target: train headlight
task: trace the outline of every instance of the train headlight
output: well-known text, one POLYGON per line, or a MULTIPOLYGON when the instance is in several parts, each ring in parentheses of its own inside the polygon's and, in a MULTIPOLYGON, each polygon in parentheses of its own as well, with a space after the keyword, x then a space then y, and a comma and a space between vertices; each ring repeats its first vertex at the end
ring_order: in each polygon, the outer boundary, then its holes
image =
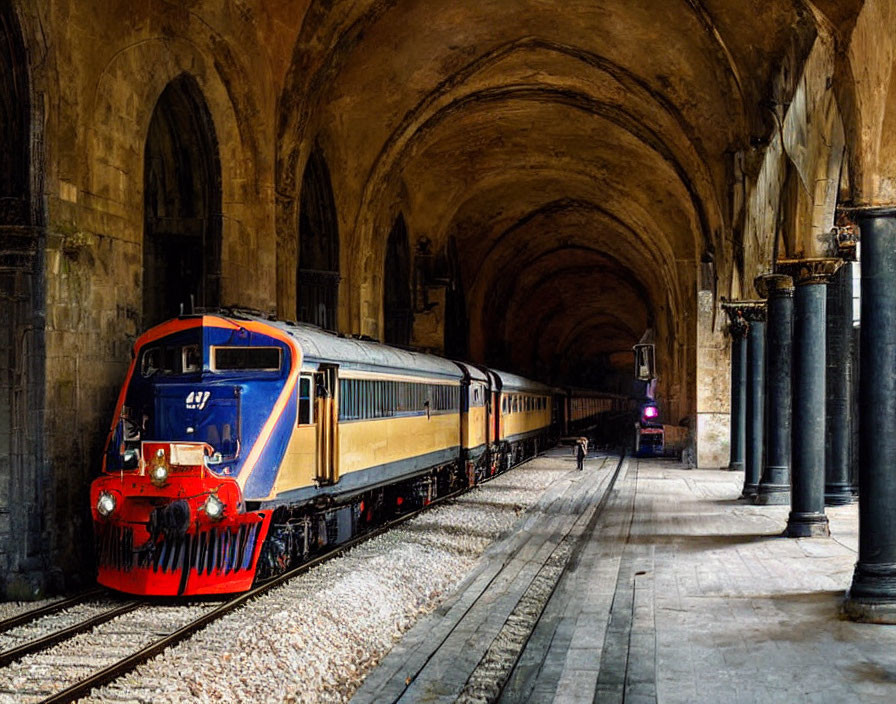
POLYGON ((166 483, 168 476, 168 468, 164 465, 157 465, 150 471, 150 479, 155 486, 161 487, 166 483))
POLYGON ((643 412, 643 416, 645 420, 653 419, 658 416, 658 408, 652 405, 644 406, 643 412))
POLYGON ((160 487, 164 486, 168 479, 169 471, 165 456, 164 450, 160 448, 157 452, 150 474, 150 479, 153 485, 160 487))
POLYGON ((204 505, 204 510, 209 519, 216 520, 220 520, 224 514, 225 504, 214 494, 210 494, 207 499, 204 505))
POLYGON ((97 512, 103 517, 107 517, 115 510, 117 503, 114 495, 108 492, 104 491, 99 494, 99 495, 96 507, 97 512))

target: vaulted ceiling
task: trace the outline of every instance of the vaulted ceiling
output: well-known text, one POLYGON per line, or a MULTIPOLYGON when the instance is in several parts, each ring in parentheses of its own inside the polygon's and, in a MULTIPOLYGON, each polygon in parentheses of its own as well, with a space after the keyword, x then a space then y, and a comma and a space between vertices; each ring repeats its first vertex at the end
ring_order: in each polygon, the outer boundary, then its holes
POLYGON ((363 285, 380 277, 386 238, 397 212, 404 213, 412 239, 426 235, 439 248, 453 239, 460 257, 460 275, 470 323, 470 356, 567 379, 596 359, 621 360, 647 327, 654 327, 667 369, 685 370, 694 345, 694 320, 700 262, 712 261, 717 276, 729 270, 739 246, 731 203, 733 154, 773 131, 772 84, 786 59, 798 64, 809 47, 819 20, 840 27, 853 21, 859 3, 810 3, 792 0, 746 3, 735 0, 567 0, 481 0, 473 4, 446 0, 359 0, 313 4, 305 16, 279 105, 278 190, 288 195, 295 191, 295 173, 311 142, 322 145, 330 164, 345 244, 349 320, 360 328, 369 317, 363 285))

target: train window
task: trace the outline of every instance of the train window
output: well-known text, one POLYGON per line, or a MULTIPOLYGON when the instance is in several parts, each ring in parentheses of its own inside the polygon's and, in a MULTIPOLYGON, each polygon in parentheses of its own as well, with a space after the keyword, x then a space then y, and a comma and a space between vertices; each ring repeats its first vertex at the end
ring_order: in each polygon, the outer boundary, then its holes
POLYGON ((309 425, 313 423, 313 415, 312 376, 303 374, 300 378, 299 385, 298 425, 309 425))
POLYGON ((163 368, 163 372, 167 374, 181 374, 181 366, 182 356, 180 353, 180 349, 175 347, 166 347, 164 353, 163 368))
POLYGON ((187 345, 182 348, 182 368, 185 373, 197 372, 201 370, 202 360, 198 345, 187 345))
POLYGON ((212 367, 214 371, 256 371, 275 372, 280 370, 282 352, 279 347, 242 347, 222 346, 212 348, 212 367))
POLYGON ((162 350, 156 346, 143 351, 141 362, 141 373, 144 378, 151 376, 160 370, 162 366, 162 350))

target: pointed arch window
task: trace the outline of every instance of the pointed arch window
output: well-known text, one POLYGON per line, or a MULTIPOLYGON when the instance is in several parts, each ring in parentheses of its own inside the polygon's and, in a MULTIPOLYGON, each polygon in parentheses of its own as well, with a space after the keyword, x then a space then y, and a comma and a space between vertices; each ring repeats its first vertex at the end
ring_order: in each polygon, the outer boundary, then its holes
POLYGON ((336 208, 328 167, 320 147, 314 146, 303 175, 300 203, 297 284, 297 320, 317 325, 325 329, 335 330, 338 300, 339 268, 339 238, 336 208))
POLYGON ((213 308, 220 305, 221 251, 222 224, 221 207, 221 171, 217 140, 210 112, 194 77, 183 75, 174 80, 164 89, 155 106, 147 137, 144 160, 144 324, 150 325, 197 307, 213 308))
POLYGON ((31 157, 29 135, 30 108, 26 53, 12 4, 4 3, 0 9, 0 226, 26 226, 31 224, 30 211, 30 161, 31 157))
POLYGON ((384 341, 388 344, 406 346, 410 344, 413 317, 411 295, 410 270, 411 265, 410 257, 408 231, 403 215, 399 214, 394 223, 388 239, 384 270, 384 341))

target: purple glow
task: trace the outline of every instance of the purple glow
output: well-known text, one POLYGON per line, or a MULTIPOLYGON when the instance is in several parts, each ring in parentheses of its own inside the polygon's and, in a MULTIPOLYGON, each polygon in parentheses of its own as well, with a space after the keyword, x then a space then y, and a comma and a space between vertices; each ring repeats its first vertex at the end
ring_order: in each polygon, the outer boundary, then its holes
POLYGON ((658 416, 658 409, 654 406, 646 406, 643 411, 644 418, 654 418, 658 416))

